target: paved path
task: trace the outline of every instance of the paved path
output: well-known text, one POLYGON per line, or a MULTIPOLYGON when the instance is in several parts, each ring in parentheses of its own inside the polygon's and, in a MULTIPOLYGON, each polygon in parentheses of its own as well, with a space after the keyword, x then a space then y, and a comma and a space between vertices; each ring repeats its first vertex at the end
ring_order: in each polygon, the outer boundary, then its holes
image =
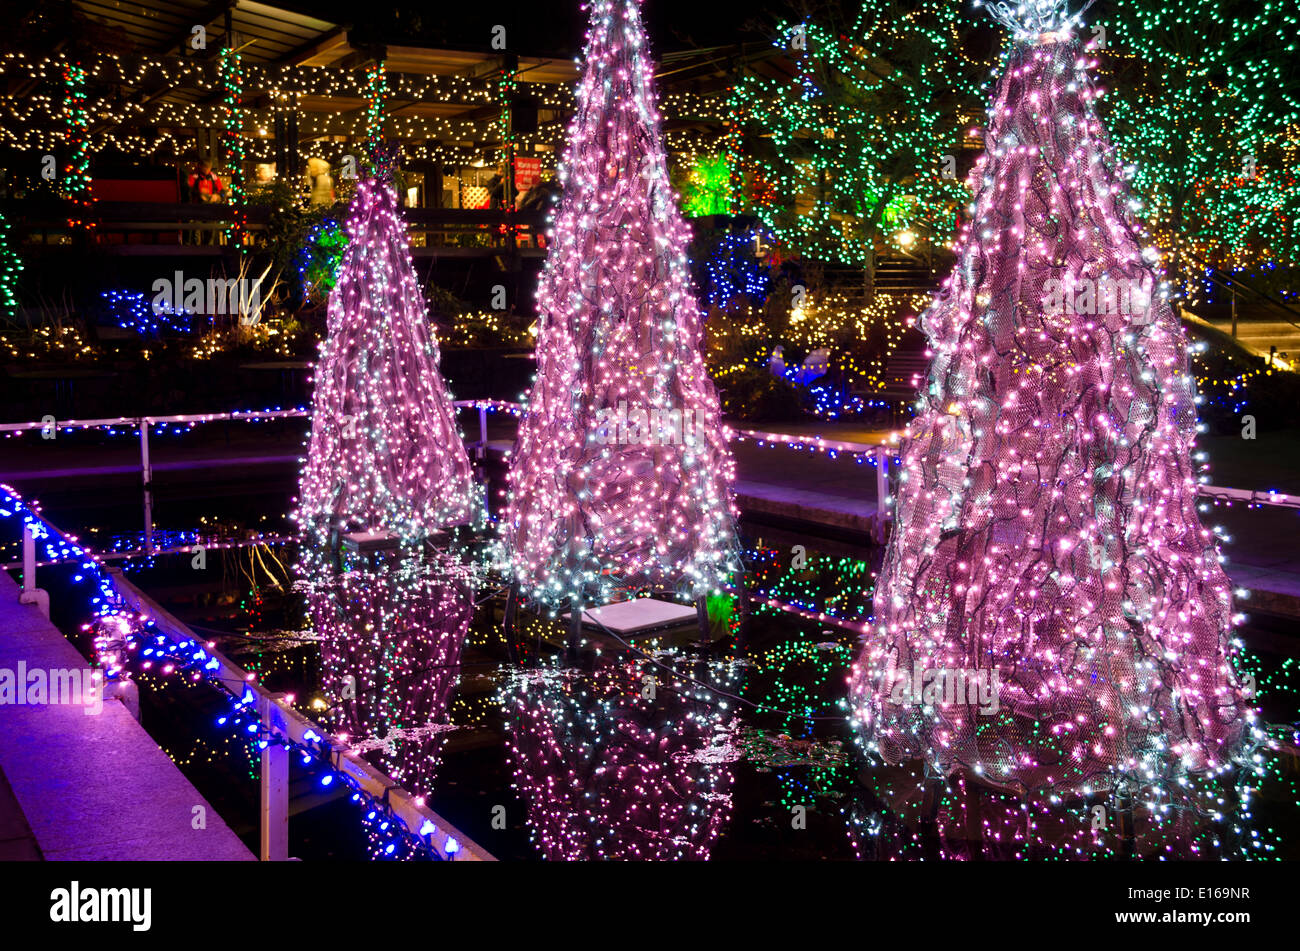
MULTIPOLYGON (((52 860, 252 860, 254 856, 119 701, 109 700, 98 715, 88 715, 85 707, 69 705, 5 705, 0 711, 0 858, 41 857, 52 860), (206 829, 192 829, 195 807, 202 807, 206 829)), ((0 670, 17 671, 20 661, 29 670, 84 669, 88 666, 76 649, 34 606, 18 604, 18 585, 0 570, 0 670)))
POLYGON ((41 860, 40 849, 23 813, 4 775, 0 772, 0 862, 41 860))

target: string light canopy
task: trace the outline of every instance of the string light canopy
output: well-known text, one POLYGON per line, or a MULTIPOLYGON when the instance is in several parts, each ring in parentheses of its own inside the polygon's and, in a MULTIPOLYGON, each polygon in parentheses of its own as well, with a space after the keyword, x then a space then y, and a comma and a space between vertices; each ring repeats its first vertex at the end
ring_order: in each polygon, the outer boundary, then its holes
MULTIPOLYGON (((348 241, 328 308, 328 329, 316 370, 309 453, 301 475, 298 520, 301 530, 318 543, 328 543, 335 532, 384 531, 408 540, 475 519, 479 508, 469 460, 455 418, 451 398, 440 372, 440 352, 413 269, 410 250, 391 178, 371 176, 359 182, 346 221, 348 241)), ((380 168, 392 168, 391 156, 375 160, 380 168)))
MULTIPOLYGON (((104 149, 142 157, 182 157, 193 152, 193 128, 239 128, 242 136, 243 159, 249 163, 276 161, 275 139, 258 133, 287 102, 295 106, 300 139, 312 143, 312 152, 333 162, 358 151, 367 136, 371 113, 373 71, 246 61, 240 56, 237 76, 240 99, 236 116, 227 86, 234 77, 226 54, 211 60, 87 51, 74 60, 65 51, 42 56, 13 50, 0 54, 0 77, 36 86, 30 94, 9 97, 4 132, 6 144, 18 150, 48 153, 77 141, 68 125, 77 114, 96 118, 81 147, 87 160, 104 149), (78 113, 65 113, 65 73, 70 70, 82 97, 78 113), (123 90, 153 90, 163 87, 184 92, 183 98, 122 95, 123 90)), ((492 78, 385 72, 388 101, 395 104, 436 104, 462 113, 446 115, 391 111, 383 118, 390 138, 402 141, 402 159, 465 164, 504 144, 503 119, 482 108, 501 103, 501 84, 492 78)), ((721 123, 727 115, 726 96, 678 89, 663 98, 670 115, 688 117, 692 122, 721 123)), ((549 170, 564 131, 561 122, 544 122, 533 132, 511 132, 517 151, 537 156, 549 170)), ((566 85, 549 82, 520 82, 539 109, 554 116, 573 112, 573 93, 566 85)), ((718 149, 718 134, 689 128, 669 131, 669 146, 687 162, 718 149)))
POLYGON ((1018 790, 1095 788, 1192 771, 1214 773, 1228 769, 1248 735, 1260 736, 1234 670, 1233 595, 1213 535, 1199 524, 1196 508, 1196 397, 1183 330, 1161 288, 1157 254, 1138 226, 1097 110, 1092 58, 1069 28, 1042 34, 1042 8, 1012 20, 1013 35, 989 112, 984 154, 970 173, 975 190, 954 270, 920 321, 933 351, 931 370, 903 444, 894 528, 874 598, 874 627, 851 679, 851 712, 867 750, 892 763, 919 758, 943 773, 963 768, 994 785, 1018 790), (1111 285, 1130 291, 1117 306, 1110 294, 1086 295, 1111 285), (1060 286, 1072 306, 1052 305, 1060 286))
POLYGON ((511 461, 506 533, 521 594, 547 604, 588 605, 631 587, 677 588, 698 598, 717 589, 738 564, 731 495, 734 466, 721 422, 717 396, 701 356, 701 316, 692 290, 685 248, 689 238, 670 185, 649 56, 637 0, 593 0, 586 39, 584 66, 559 177, 564 189, 537 298, 539 316, 538 369, 511 461))

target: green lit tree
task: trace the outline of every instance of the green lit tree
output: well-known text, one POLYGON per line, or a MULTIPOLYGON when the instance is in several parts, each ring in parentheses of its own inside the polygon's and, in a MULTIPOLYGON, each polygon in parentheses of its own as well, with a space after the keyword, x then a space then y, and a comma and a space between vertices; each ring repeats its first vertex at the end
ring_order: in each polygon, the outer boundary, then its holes
POLYGON ((1133 163, 1131 190, 1145 202, 1142 210, 1167 258, 1169 278, 1186 288, 1206 266, 1250 268, 1271 262, 1294 262, 1300 252, 1300 180, 1294 170, 1300 155, 1300 93, 1295 65, 1300 27, 1294 3, 1286 0, 1116 0, 1095 42, 1105 39, 1116 90, 1102 101, 1114 142, 1124 160, 1133 163))
POLYGON ((725 215, 731 212, 732 193, 731 170, 727 155, 706 155, 699 157, 685 175, 685 180, 681 189, 684 216, 691 218, 713 215, 725 215))
POLYGON ((22 270, 22 262, 12 245, 12 237, 9 225, 3 214, 0 212, 0 315, 8 319, 14 316, 18 307, 16 288, 18 277, 22 270))
POLYGON ((786 54, 791 74, 775 78, 754 72, 743 77, 734 88, 731 105, 743 135, 744 162, 750 181, 747 211, 758 215, 792 253, 827 262, 863 266, 868 290, 872 289, 876 256, 889 244, 915 251, 923 242, 946 243, 955 229, 957 211, 969 197, 956 168, 956 157, 969 124, 983 113, 978 90, 991 65, 969 51, 982 45, 969 37, 969 17, 952 0, 887 0, 860 10, 852 24, 838 24, 832 14, 779 24, 776 43, 786 54))

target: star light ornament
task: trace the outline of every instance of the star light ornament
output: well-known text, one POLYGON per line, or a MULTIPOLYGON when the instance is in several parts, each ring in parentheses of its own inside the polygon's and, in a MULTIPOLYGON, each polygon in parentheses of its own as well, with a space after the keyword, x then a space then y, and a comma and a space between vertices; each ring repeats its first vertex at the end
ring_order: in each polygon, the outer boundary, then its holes
POLYGON ((337 534, 360 530, 390 533, 410 541, 447 527, 477 521, 482 508, 449 393, 439 369, 440 351, 412 265, 407 235, 399 213, 396 192, 388 173, 359 182, 346 220, 348 242, 328 307, 328 333, 317 364, 309 452, 300 480, 299 526, 312 543, 328 545, 337 534))
POLYGON ((973 0, 973 7, 978 8, 983 6, 995 20, 1013 32, 1014 39, 1021 42, 1051 34, 1066 34, 1074 27, 1082 25, 1082 15, 1096 0, 1089 0, 1078 13, 1071 15, 1068 10, 1068 0, 1032 0, 1022 3, 997 2, 985 4, 980 0, 973 0))
POLYGON ((874 626, 849 681, 851 714, 867 749, 891 763, 921 759, 941 774, 963 769, 978 781, 1017 791, 1099 788, 1227 769, 1247 741, 1261 736, 1235 673, 1232 594, 1213 535, 1198 524, 1195 394, 1184 333, 1160 287, 1157 258, 1137 223, 1095 104, 1094 61, 1064 24, 1064 6, 1052 3, 1019 12, 989 113, 984 154, 971 173, 975 198, 959 241, 957 265, 920 321, 933 349, 931 369, 903 444, 893 532, 874 596, 874 626))
POLYGON ((720 418, 718 399, 701 356, 701 316, 691 285, 685 248, 690 238, 670 185, 648 54, 637 0, 593 0, 582 74, 559 177, 564 189, 539 290, 538 370, 511 462, 505 532, 521 593, 535 602, 587 604, 609 600, 618 591, 636 587, 672 588, 698 597, 717 589, 738 563, 731 496, 734 467, 720 418))

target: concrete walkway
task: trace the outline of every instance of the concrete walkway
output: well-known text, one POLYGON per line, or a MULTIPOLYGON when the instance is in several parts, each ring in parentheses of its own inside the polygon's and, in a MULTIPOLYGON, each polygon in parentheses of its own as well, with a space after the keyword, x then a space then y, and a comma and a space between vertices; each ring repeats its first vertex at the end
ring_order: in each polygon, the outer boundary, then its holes
MULTIPOLYGON (((86 707, 63 704, 0 705, 0 858, 40 858, 51 860, 254 860, 253 855, 119 701, 109 700, 98 715, 88 715, 86 707), (203 814, 207 828, 195 830, 196 814, 203 814)), ((47 670, 84 669, 88 666, 77 650, 34 606, 18 604, 18 585, 0 570, 0 670, 47 670)))

